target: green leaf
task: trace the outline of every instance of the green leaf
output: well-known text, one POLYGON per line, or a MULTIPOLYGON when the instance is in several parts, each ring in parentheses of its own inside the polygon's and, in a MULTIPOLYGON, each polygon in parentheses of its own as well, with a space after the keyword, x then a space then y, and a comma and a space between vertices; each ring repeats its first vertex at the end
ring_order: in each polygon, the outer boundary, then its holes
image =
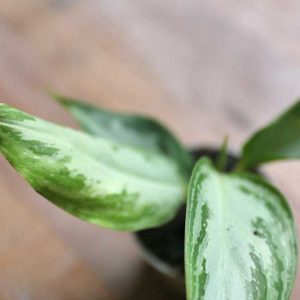
POLYGON ((103 109, 71 99, 64 97, 55 95, 54 98, 60 102, 72 115, 79 123, 83 130, 92 135, 101 137, 123 144, 129 145, 153 152, 166 155, 176 161, 185 175, 190 176, 192 169, 192 159, 189 152, 185 149, 177 139, 170 131, 157 121, 145 116, 113 112, 103 109))
POLYGON ((223 174, 216 171, 208 158, 203 158, 197 164, 193 172, 188 193, 186 224, 185 252, 186 279, 188 300, 221 300, 225 299, 252 300, 288 300, 293 286, 297 263, 297 250, 293 216, 284 197, 272 186, 256 175, 248 174, 223 174))
POLYGON ((172 219, 184 199, 186 182, 180 173, 176 164, 170 159, 164 156, 133 147, 125 146, 115 142, 83 133, 47 122, 27 114, 4 104, 0 104, 0 150, 21 175, 28 181, 37 192, 44 196, 52 202, 75 216, 92 223, 107 227, 123 230, 137 230, 150 227, 158 226, 172 219))
POLYGON ((241 159, 240 169, 248 169, 267 162, 286 159, 300 159, 300 101, 299 101, 279 118, 272 123, 257 132, 247 141, 243 147, 242 160, 241 159))

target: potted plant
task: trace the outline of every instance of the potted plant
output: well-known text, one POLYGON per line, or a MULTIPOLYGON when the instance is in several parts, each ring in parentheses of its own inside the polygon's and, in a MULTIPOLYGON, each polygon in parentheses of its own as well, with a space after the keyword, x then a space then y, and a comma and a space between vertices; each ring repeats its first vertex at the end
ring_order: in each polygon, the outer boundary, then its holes
POLYGON ((240 157, 235 157, 228 153, 226 138, 220 150, 207 150, 189 151, 162 125, 150 118, 134 115, 115 113, 62 97, 55 98, 80 122, 82 132, 50 123, 4 104, 0 104, 0 150, 9 162, 37 192, 59 207, 85 221, 112 229, 135 232, 146 253, 148 260, 159 269, 174 276, 185 273, 187 300, 205 299, 209 300, 224 299, 237 300, 256 299, 289 299, 295 278, 297 262, 297 246, 293 215, 285 198, 257 169, 262 164, 278 160, 300 158, 300 101, 272 123, 255 133, 243 146, 240 157))

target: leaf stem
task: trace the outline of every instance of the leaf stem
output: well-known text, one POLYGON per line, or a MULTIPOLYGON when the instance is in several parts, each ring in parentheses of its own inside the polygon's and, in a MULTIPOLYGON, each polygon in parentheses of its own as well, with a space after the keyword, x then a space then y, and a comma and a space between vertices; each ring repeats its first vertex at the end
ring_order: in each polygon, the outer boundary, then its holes
POLYGON ((233 170, 234 173, 238 173, 243 171, 244 170, 244 166, 241 160, 235 167, 233 170))
POLYGON ((216 166, 219 171, 222 172, 224 171, 227 165, 228 157, 227 151, 228 147, 228 142, 229 138, 228 135, 226 135, 223 140, 219 153, 216 163, 216 166))

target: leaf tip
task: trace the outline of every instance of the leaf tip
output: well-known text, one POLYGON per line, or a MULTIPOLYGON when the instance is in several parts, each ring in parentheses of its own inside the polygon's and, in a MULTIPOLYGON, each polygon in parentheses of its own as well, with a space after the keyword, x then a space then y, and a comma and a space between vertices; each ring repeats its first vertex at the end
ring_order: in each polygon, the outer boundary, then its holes
POLYGON ((65 97, 53 91, 49 91, 48 93, 50 97, 54 100, 59 104, 64 107, 67 107, 70 101, 70 100, 67 99, 67 97, 65 97))
POLYGON ((7 108, 9 105, 3 102, 0 102, 0 108, 1 110, 7 108))

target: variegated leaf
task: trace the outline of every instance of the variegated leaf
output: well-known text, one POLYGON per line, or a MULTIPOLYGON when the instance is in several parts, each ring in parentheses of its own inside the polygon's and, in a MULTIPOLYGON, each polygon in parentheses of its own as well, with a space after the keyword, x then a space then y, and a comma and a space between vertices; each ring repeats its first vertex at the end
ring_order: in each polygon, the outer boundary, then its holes
POLYGON ((176 161, 185 176, 190 176, 192 169, 192 158, 190 154, 170 131, 156 120, 146 116, 114 112, 72 99, 56 95, 55 99, 59 101, 72 115, 79 123, 83 130, 92 135, 102 137, 111 140, 115 142, 140 148, 152 152, 165 155, 176 161))
POLYGON ((256 175, 244 174, 222 174, 216 171, 209 159, 203 158, 196 164, 189 187, 187 208, 185 249, 186 261, 186 276, 188 300, 288 300, 292 289, 297 265, 297 251, 293 217, 285 199, 276 189, 256 175))
POLYGON ((175 162, 167 157, 138 148, 127 146, 98 137, 93 137, 87 134, 50 123, 27 114, 4 104, 0 104, 0 150, 8 160, 31 185, 39 193, 61 208, 84 220, 107 227, 123 230, 136 230, 161 225, 173 217, 184 198, 186 182, 179 171, 175 162))

